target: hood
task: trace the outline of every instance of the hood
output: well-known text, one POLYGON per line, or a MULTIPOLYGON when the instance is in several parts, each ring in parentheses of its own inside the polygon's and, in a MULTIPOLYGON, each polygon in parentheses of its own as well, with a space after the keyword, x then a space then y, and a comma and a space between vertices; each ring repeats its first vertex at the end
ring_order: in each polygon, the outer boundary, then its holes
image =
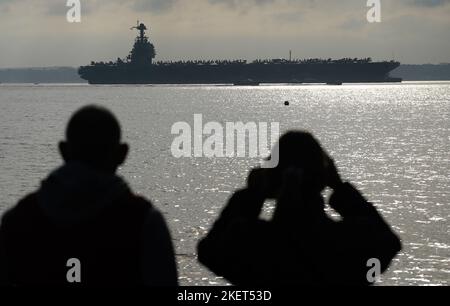
POLYGON ((38 193, 38 202, 45 215, 51 219, 56 224, 60 226, 69 227, 76 225, 99 214, 121 196, 130 191, 125 181, 115 174, 105 174, 80 163, 71 162, 64 165, 52 172, 47 179, 44 180, 38 193))

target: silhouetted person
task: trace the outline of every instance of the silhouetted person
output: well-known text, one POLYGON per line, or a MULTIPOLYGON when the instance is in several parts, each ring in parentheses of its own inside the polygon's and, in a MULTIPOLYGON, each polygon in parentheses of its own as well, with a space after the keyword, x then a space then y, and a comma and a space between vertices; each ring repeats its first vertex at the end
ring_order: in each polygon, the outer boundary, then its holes
POLYGON ((303 132, 288 132, 279 141, 279 165, 273 169, 255 169, 249 175, 247 188, 235 192, 208 234, 198 245, 198 260, 218 275, 223 276, 233 284, 250 286, 291 285, 301 284, 324 285, 342 284, 347 285, 368 285, 371 281, 366 277, 376 275, 370 269, 377 266, 367 261, 372 258, 378 259, 380 263, 379 269, 381 273, 387 269, 392 259, 401 249, 400 241, 377 211, 351 184, 342 182, 333 162, 311 134, 303 132), (334 190, 328 204, 343 218, 339 221, 334 221, 324 212, 325 204, 321 193, 327 185, 334 190), (276 206, 272 219, 268 221, 259 219, 264 202, 268 199, 276 199, 276 206))
POLYGON ((48 177, 37 191, 27 196, 3 216, 0 231, 0 280, 7 285, 27 285, 62 286, 74 283, 83 286, 168 286, 177 285, 177 273, 171 237, 162 214, 152 206, 150 202, 134 194, 123 179, 115 174, 118 167, 125 161, 128 151, 128 145, 121 143, 121 129, 114 115, 104 108, 93 106, 87 106, 76 112, 70 120, 66 132, 66 141, 60 142, 59 149, 65 163, 48 177), (79 261, 79 265, 68 260, 73 258, 79 261))

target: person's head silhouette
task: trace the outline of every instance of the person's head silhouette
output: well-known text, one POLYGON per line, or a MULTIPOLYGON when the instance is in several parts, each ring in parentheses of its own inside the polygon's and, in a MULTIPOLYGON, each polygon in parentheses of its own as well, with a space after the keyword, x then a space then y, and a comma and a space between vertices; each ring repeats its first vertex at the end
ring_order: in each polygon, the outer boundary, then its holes
POLYGON ((335 179, 334 170, 334 165, 332 161, 316 139, 309 132, 295 131, 290 131, 282 136, 273 149, 273 155, 278 153, 279 161, 277 167, 270 169, 256 169, 249 174, 248 183, 254 189, 262 189, 265 197, 274 199, 278 197, 287 183, 292 186, 297 190, 300 188, 305 192, 309 194, 320 194, 325 187, 330 184, 330 173, 332 179, 335 179), (298 183, 296 186, 294 180, 298 183))
POLYGON ((299 131, 290 131, 282 136, 279 140, 279 165, 274 169, 275 175, 282 179, 283 172, 290 168, 297 169, 301 172, 303 184, 314 191, 320 192, 326 187, 326 179, 328 156, 322 148, 320 144, 313 135, 307 132, 299 131))
POLYGON ((267 189, 268 197, 277 199, 277 205, 272 219, 274 223, 287 225, 291 224, 292 219, 297 220, 299 216, 309 216, 303 220, 303 224, 308 224, 308 222, 314 220, 316 216, 323 216, 324 212, 324 205, 321 200, 321 192, 329 183, 329 176, 331 160, 323 149, 318 141, 310 133, 301 131, 290 131, 282 136, 274 149, 279 151, 279 163, 277 167, 265 171, 268 176, 266 180, 268 183, 267 189))
POLYGON ((314 136, 307 132, 297 131, 290 131, 283 135, 275 146, 273 150, 278 150, 279 162, 276 168, 264 170, 269 176, 269 182, 271 186, 271 195, 274 197, 281 187, 285 174, 287 170, 295 170, 301 177, 303 185, 311 191, 320 192, 326 187, 326 183, 329 160, 328 156, 314 136))
POLYGON ((74 161, 80 162, 98 170, 109 173, 114 173, 117 169, 125 160, 128 153, 128 145, 121 142, 121 130, 119 122, 111 112, 105 108, 91 105, 83 107, 79 110, 71 117, 66 130, 66 141, 59 142, 59 149, 65 163, 74 161))

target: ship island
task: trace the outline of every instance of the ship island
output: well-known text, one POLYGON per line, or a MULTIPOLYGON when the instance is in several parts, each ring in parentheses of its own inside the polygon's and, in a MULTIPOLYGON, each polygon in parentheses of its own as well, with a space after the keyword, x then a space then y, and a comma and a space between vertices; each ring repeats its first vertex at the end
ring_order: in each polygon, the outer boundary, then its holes
POLYGON ((107 62, 93 62, 89 65, 79 67, 78 72, 82 79, 87 80, 89 84, 222 84, 247 85, 274 84, 278 83, 285 84, 322 83, 334 85, 340 85, 344 83, 401 82, 403 79, 390 77, 389 73, 401 65, 398 61, 392 61, 373 62, 371 58, 313 59, 287 59, 258 59, 251 62, 244 60, 198 60, 176 61, 155 61, 156 51, 154 46, 146 35, 147 27, 138 21, 137 25, 131 28, 138 31, 132 50, 126 58, 107 62))

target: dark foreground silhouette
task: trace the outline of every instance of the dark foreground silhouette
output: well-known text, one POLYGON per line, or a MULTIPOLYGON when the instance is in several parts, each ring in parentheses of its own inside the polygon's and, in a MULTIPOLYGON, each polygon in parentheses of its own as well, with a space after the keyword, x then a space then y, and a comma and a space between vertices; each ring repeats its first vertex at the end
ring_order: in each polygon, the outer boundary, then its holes
POLYGON ((252 286, 309 284, 316 285, 367 285, 372 283, 377 270, 381 273, 387 269, 392 259, 401 249, 400 241, 374 207, 351 184, 342 182, 333 162, 310 134, 302 132, 290 132, 282 137, 279 142, 280 162, 276 169, 255 169, 249 175, 247 188, 235 192, 208 234, 198 245, 198 260, 218 275, 223 276, 233 284, 252 286), (339 221, 334 221, 324 212, 325 205, 321 192, 327 186, 334 189, 328 204, 343 218, 339 221), (267 221, 260 219, 261 210, 266 199, 276 199, 276 207, 272 219, 267 221), (370 259, 376 259, 380 264, 379 269, 370 259))
POLYGON ((167 286, 177 285, 177 274, 171 238, 163 216, 146 199, 134 195, 123 179, 115 174, 117 168, 125 161, 128 151, 128 145, 120 143, 121 133, 119 123, 109 111, 95 106, 89 106, 80 110, 71 118, 66 131, 67 141, 60 143, 59 148, 65 164, 50 174, 37 191, 27 196, 3 216, 0 231, 0 281, 7 285, 51 285, 62 286, 70 284, 85 286, 167 286), (79 263, 69 261, 75 258, 79 263))

